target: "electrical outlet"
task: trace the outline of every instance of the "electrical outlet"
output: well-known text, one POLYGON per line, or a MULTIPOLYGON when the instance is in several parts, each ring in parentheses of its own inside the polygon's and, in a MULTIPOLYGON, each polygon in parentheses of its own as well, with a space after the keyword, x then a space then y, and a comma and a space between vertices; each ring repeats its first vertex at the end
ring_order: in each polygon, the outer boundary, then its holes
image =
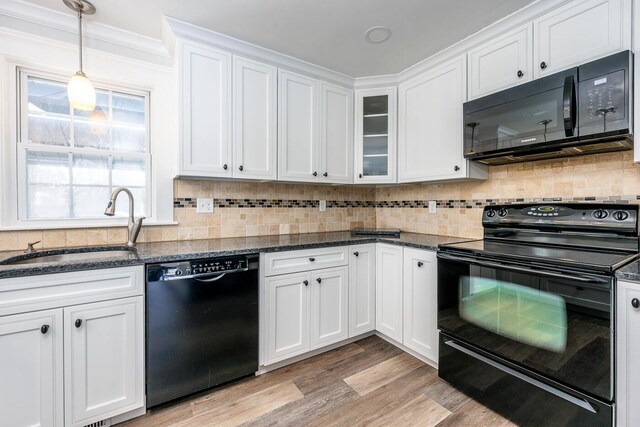
POLYGON ((209 198, 197 198, 197 208, 196 212, 199 213, 213 213, 214 209, 213 204, 213 199, 209 198))
POLYGON ((321 212, 325 212, 326 210, 326 200, 319 200, 319 211, 321 212))
POLYGON ((430 213, 436 213, 437 205, 436 201, 432 200, 431 199, 428 203, 429 214, 430 213))

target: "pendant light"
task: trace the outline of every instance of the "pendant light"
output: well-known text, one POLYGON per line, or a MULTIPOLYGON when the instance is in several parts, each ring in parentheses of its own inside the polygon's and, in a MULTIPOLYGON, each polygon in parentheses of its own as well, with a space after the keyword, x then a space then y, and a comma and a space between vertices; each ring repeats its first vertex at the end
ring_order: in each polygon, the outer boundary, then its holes
POLYGON ((67 92, 70 103, 74 109, 89 111, 95 109, 96 99, 96 93, 92 84, 83 71, 82 44, 82 18, 83 14, 87 15, 91 15, 95 13, 96 9, 93 4, 86 0, 63 0, 64 4, 78 14, 79 55, 79 70, 73 75, 68 84, 67 92))

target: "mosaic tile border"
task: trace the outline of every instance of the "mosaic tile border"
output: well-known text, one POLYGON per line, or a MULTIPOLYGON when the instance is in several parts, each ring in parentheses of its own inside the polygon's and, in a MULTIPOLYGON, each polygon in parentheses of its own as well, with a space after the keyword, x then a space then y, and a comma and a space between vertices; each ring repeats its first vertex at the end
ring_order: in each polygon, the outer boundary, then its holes
MULTIPOLYGON (((437 208, 462 209, 482 208, 488 205, 496 205, 522 203, 567 202, 599 202, 640 204, 640 195, 629 195, 627 196, 615 196, 603 197, 597 196, 569 197, 526 198, 454 200, 436 200, 437 208)), ((319 204, 318 200, 255 199, 214 199, 214 208, 318 208, 319 204)), ((326 200, 327 208, 412 208, 427 209, 429 200, 376 201, 346 201, 326 200)), ((174 208, 196 208, 196 198, 174 198, 174 208)))

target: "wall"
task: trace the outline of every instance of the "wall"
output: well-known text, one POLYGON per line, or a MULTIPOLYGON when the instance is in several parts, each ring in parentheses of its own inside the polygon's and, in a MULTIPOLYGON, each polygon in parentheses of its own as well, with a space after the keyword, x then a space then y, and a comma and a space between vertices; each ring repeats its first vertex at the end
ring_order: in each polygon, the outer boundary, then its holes
POLYGON ((617 153, 603 154, 490 167, 487 181, 443 184, 425 184, 380 188, 376 189, 376 223, 378 227, 393 227, 406 231, 474 238, 482 237, 481 216, 485 204, 498 203, 540 201, 607 201, 640 203, 640 166, 633 163, 633 150, 617 153), (427 200, 438 200, 437 214, 428 214, 427 200))
MULTIPOLYGON (((486 204, 525 201, 586 201, 590 200, 640 203, 640 166, 633 163, 633 151, 490 167, 489 180, 460 183, 420 184, 374 188, 351 186, 338 186, 193 180, 174 180, 174 214, 177 226, 152 226, 143 228, 138 241, 164 241, 346 230, 356 227, 394 227, 406 231, 474 238, 482 237, 481 218, 482 209, 486 204), (197 197, 214 198, 216 207, 213 214, 196 214, 195 203, 197 197), (428 214, 427 200, 437 200, 437 214, 428 214), (321 199, 327 200, 327 211, 320 213, 316 202, 321 199)), ((105 244, 123 244, 126 240, 126 227, 86 229, 8 232, 0 232, 0 250, 24 249, 28 242, 42 240, 43 248, 105 244)))

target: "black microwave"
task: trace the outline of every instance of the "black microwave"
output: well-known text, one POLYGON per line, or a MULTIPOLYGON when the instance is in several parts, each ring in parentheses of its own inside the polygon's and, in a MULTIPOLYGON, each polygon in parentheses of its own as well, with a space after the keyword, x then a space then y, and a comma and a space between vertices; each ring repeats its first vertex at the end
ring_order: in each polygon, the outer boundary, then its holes
POLYGON ((468 102, 464 103, 464 154, 466 158, 489 164, 503 164, 523 161, 629 149, 633 148, 632 139, 633 55, 629 50, 613 55, 468 102))

